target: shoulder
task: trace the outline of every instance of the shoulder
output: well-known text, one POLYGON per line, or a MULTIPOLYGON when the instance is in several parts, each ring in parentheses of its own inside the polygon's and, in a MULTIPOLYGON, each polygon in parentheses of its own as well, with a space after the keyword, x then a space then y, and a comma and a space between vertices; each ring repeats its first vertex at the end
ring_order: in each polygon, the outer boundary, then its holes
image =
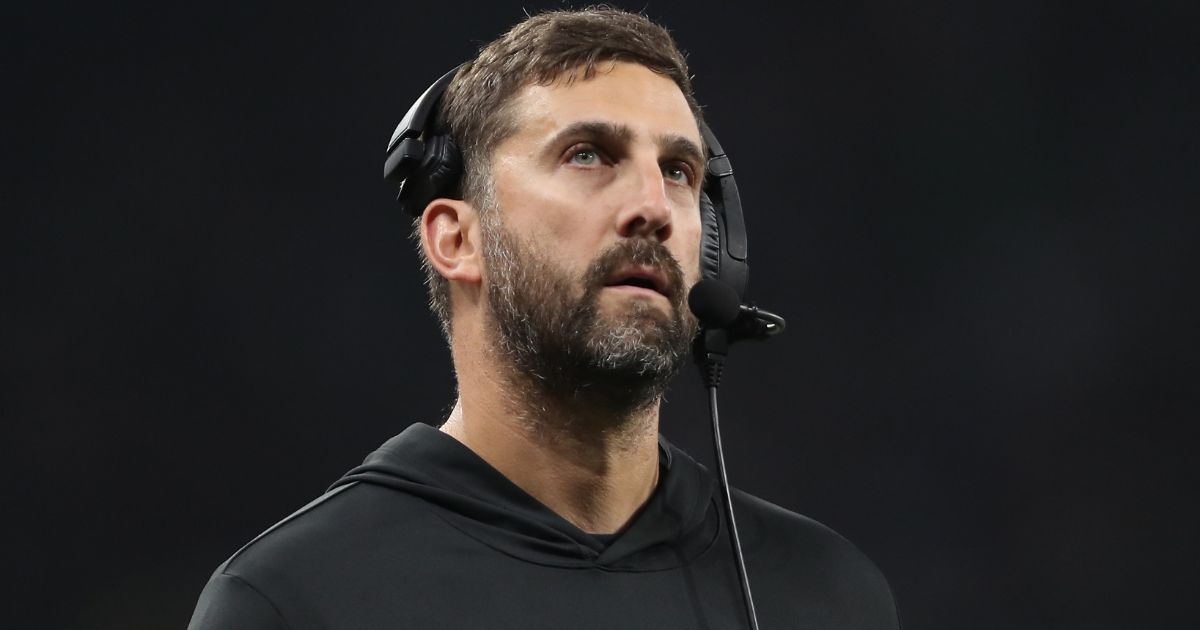
POLYGON ((292 628, 283 609, 294 596, 285 576, 294 575, 293 564, 312 564, 314 552, 319 556, 320 540, 336 536, 338 515, 352 506, 343 496, 352 486, 344 486, 320 496, 264 531, 239 549, 215 570, 202 592, 188 630, 279 629, 292 628))
POLYGON ((422 534, 443 525, 422 500, 375 485, 356 483, 338 487, 306 505, 251 540, 217 568, 202 593, 189 630, 223 630, 235 628, 303 628, 326 611, 350 599, 366 580, 387 578, 405 564, 406 556, 421 554, 422 534), (258 619, 261 625, 228 625, 242 619, 258 619))
POLYGON ((269 528, 238 550, 222 567, 224 571, 246 578, 254 577, 267 567, 286 567, 294 574, 310 567, 319 567, 327 563, 342 563, 359 555, 369 556, 377 538, 386 538, 391 547, 402 547, 408 535, 419 533, 440 522, 423 499, 384 487, 363 483, 351 483, 336 488, 317 498, 269 528))
POLYGON ((732 489, 732 495, 743 544, 749 546, 753 544, 768 545, 834 564, 848 564, 870 563, 869 559, 851 542, 829 527, 812 518, 802 515, 740 490, 732 489))
POLYGON ((858 547, 829 527, 813 519, 735 489, 733 500, 740 537, 755 593, 761 588, 776 591, 777 595, 809 600, 828 609, 830 615, 838 618, 853 617, 859 621, 853 627, 899 628, 899 620, 893 594, 882 572, 858 547))
POLYGON ((255 587, 239 577, 218 571, 212 577, 202 592, 187 630, 287 630, 291 628, 276 605, 255 587))

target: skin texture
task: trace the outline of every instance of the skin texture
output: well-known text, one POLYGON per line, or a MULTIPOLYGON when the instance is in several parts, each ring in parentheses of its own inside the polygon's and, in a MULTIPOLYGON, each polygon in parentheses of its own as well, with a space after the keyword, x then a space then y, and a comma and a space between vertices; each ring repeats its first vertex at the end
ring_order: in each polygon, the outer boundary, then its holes
MULTIPOLYGON (((701 232, 698 203, 703 164, 699 129, 682 93, 671 80, 633 63, 602 64, 592 79, 523 87, 514 101, 517 131, 499 144, 491 158, 495 212, 491 217, 543 270, 569 280, 560 286, 565 301, 595 299, 597 326, 615 326, 623 322, 671 318, 678 306, 660 292, 632 286, 602 286, 588 293, 587 275, 601 255, 635 239, 661 244, 682 270, 683 293, 698 279, 698 250, 701 232)), ((422 219, 422 244, 434 268, 450 281, 452 350, 460 397, 443 428, 524 490, 583 531, 606 534, 620 530, 652 494, 658 475, 657 441, 660 397, 656 391, 638 405, 598 405, 584 397, 556 395, 498 350, 497 323, 488 301, 490 283, 498 278, 498 269, 489 270, 486 239, 497 233, 481 224, 479 210, 463 200, 436 199, 427 206, 422 219)))

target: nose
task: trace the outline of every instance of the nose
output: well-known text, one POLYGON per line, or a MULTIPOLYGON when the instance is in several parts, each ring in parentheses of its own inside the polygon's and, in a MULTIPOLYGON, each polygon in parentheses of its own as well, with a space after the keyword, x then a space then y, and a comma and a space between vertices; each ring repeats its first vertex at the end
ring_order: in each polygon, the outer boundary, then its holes
POLYGON ((638 161, 632 183, 633 190, 627 203, 617 215, 617 230, 620 236, 627 238, 637 237, 654 239, 660 242, 666 241, 670 237, 672 230, 672 210, 661 168, 656 158, 638 161))

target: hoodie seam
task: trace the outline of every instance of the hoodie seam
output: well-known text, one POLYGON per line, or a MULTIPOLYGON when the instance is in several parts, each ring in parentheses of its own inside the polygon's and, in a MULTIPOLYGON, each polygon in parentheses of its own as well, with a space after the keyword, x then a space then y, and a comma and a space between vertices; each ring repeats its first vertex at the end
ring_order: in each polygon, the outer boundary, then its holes
MULTIPOLYGON (((566 565, 535 560, 513 553, 508 550, 492 544, 477 536, 435 509, 433 512, 435 516, 472 540, 511 558, 522 561, 542 566, 572 569, 586 569, 595 566, 594 559, 582 558, 577 559, 580 565, 566 565)), ((572 540, 571 543, 575 545, 577 549, 595 553, 592 550, 572 540)))
MULTIPOLYGON (((512 552, 499 546, 492 544, 464 528, 443 514, 436 508, 433 512, 435 516, 465 536, 478 543, 516 560, 540 566, 555 568, 578 570, 599 570, 610 573, 652 573, 677 570, 682 567, 689 566, 696 558, 709 552, 720 538, 722 529, 719 520, 715 533, 700 551, 678 564, 661 568, 618 568, 600 564, 595 561, 601 554, 596 554, 595 558, 580 558, 577 564, 566 564, 535 560, 512 552)), ((575 543, 579 549, 586 549, 591 552, 589 548, 575 543)))
POLYGON ((314 499, 291 514, 262 532, 235 552, 225 563, 226 568, 233 564, 237 558, 262 539, 293 520, 311 511, 325 503, 336 495, 355 484, 351 483, 331 490, 314 499))
POLYGON ((282 623, 284 627, 291 630, 292 626, 288 621, 276 603, 266 594, 247 580, 238 575, 230 573, 226 570, 220 574, 240 583, 250 590, 267 603, 282 623))

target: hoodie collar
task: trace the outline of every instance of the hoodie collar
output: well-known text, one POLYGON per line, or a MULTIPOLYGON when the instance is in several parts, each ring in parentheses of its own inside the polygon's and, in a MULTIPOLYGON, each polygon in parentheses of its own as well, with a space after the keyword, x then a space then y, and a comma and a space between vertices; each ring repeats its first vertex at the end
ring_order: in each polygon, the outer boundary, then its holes
POLYGON ((417 422, 367 456, 363 464, 347 473, 334 487, 355 483, 378 485, 420 497, 433 505, 438 515, 465 534, 505 554, 537 564, 568 567, 598 567, 618 571, 665 571, 686 563, 712 545, 720 528, 712 478, 702 466, 660 436, 660 473, 658 487, 627 527, 606 547, 522 490, 459 441, 431 426, 417 422))

